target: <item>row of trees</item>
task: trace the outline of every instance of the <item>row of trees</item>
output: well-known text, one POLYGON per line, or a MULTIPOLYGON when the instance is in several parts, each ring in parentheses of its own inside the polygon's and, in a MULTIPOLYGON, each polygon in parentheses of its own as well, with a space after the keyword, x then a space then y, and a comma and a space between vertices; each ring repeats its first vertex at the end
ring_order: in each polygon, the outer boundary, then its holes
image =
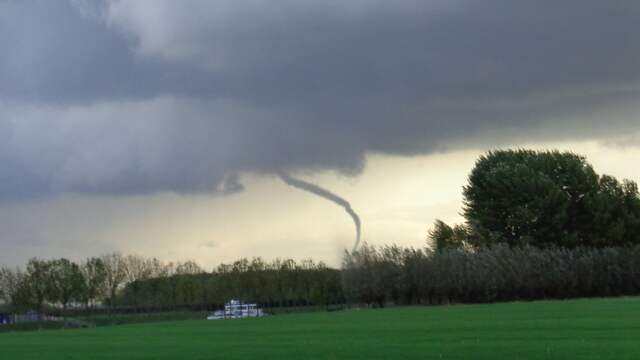
POLYGON ((46 305, 61 308, 64 312, 70 304, 89 308, 96 304, 108 305, 113 308, 118 302, 126 285, 150 279, 200 273, 201 269, 195 262, 189 261, 182 263, 166 263, 154 258, 150 259, 135 255, 124 256, 115 253, 97 257, 93 257, 79 263, 64 259, 43 260, 34 258, 28 261, 25 269, 0 267, 0 300, 16 311, 20 311, 32 309, 42 311, 46 305))
POLYGON ((539 248, 528 246, 513 247, 504 244, 476 249, 448 248, 439 250, 406 248, 391 246, 376 248, 365 244, 356 252, 345 255, 343 267, 344 293, 349 302, 382 306, 387 303, 410 304, 470 303, 536 299, 615 296, 640 294, 640 247, 575 248, 571 249, 552 247, 539 248))
POLYGON ((92 257, 78 264, 66 259, 43 260, 31 259, 24 270, 0 267, 0 299, 15 311, 34 310, 43 311, 47 306, 60 309, 65 312, 70 304, 90 310, 94 304, 106 305, 111 310, 162 309, 174 309, 180 307, 200 308, 217 307, 234 297, 268 306, 320 305, 324 306, 344 302, 339 271, 309 260, 299 262, 289 259, 266 262, 260 258, 242 259, 230 264, 221 264, 211 272, 204 271, 194 260, 178 263, 167 263, 154 258, 146 258, 134 255, 122 256, 118 254, 111 254, 100 257, 92 257))
POLYGON ((1 268, 0 273, 0 297, 16 311, 54 307, 64 311, 70 303, 90 310, 92 304, 100 303, 121 311, 144 309, 208 308, 217 307, 232 298, 255 302, 267 307, 279 307, 357 303, 381 306, 388 304, 431 304, 488 302, 537 299, 632 295, 640 294, 640 246, 626 247, 581 247, 573 248, 496 245, 489 247, 404 248, 397 246, 374 247, 366 244, 353 253, 345 253, 342 270, 331 269, 323 264, 310 261, 276 260, 268 263, 259 258, 220 265, 213 272, 207 272, 192 261, 176 264, 134 256, 111 255, 89 259, 80 264, 63 259, 45 261, 32 258, 24 271, 1 268))
POLYGON ((237 298, 257 303, 267 307, 303 306, 309 305, 326 306, 344 302, 341 284, 340 271, 329 268, 322 263, 316 263, 311 260, 297 262, 291 259, 266 262, 259 257, 251 260, 242 259, 230 264, 222 264, 210 273, 192 271, 172 276, 162 276, 128 283, 122 292, 121 304, 129 307, 164 308, 175 306, 219 307, 230 299, 237 298))

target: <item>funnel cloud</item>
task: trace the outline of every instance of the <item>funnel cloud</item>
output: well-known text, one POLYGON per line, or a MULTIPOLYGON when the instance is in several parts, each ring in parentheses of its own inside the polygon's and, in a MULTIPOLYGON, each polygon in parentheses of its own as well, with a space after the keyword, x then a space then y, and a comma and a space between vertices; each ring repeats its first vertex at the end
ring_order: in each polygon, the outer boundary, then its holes
POLYGON ((298 179, 294 178, 279 170, 278 174, 281 179, 288 185, 314 194, 333 202, 344 208, 347 213, 352 217, 356 230, 356 240, 353 249, 353 251, 357 250, 360 242, 361 234, 361 221, 358 215, 352 208, 349 202, 343 198, 329 191, 314 184, 298 179))

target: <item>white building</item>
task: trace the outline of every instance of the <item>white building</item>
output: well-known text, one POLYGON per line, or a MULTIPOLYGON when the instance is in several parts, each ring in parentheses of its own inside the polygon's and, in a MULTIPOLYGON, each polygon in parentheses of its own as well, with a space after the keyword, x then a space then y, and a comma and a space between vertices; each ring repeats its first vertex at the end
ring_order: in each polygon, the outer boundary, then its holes
POLYGON ((208 320, 236 319, 244 318, 257 317, 261 317, 265 315, 262 309, 258 308, 257 304, 245 304, 238 300, 235 299, 225 304, 224 310, 219 310, 214 312, 207 317, 208 320))

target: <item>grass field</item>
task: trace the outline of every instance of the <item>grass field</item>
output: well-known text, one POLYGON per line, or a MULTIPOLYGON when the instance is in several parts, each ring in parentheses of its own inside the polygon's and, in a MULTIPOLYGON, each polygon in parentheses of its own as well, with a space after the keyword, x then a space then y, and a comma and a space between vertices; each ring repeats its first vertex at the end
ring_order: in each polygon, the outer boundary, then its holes
POLYGON ((550 302, 516 303, 489 305, 468 305, 433 307, 408 307, 379 310, 354 310, 342 312, 285 315, 258 319, 219 321, 187 321, 115 326, 80 330, 63 330, 0 334, 0 359, 64 359, 493 359, 640 359, 640 298, 550 302))

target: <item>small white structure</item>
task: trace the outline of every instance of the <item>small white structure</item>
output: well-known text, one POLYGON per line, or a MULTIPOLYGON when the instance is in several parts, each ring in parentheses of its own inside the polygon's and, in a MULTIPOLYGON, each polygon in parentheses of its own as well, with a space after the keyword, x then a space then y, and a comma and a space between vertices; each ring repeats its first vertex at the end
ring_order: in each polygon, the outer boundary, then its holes
POLYGON ((241 318, 260 317, 265 316, 265 315, 262 309, 258 308, 257 304, 245 304, 238 300, 235 299, 225 304, 224 310, 219 310, 212 313, 207 317, 207 320, 239 319, 241 318))

